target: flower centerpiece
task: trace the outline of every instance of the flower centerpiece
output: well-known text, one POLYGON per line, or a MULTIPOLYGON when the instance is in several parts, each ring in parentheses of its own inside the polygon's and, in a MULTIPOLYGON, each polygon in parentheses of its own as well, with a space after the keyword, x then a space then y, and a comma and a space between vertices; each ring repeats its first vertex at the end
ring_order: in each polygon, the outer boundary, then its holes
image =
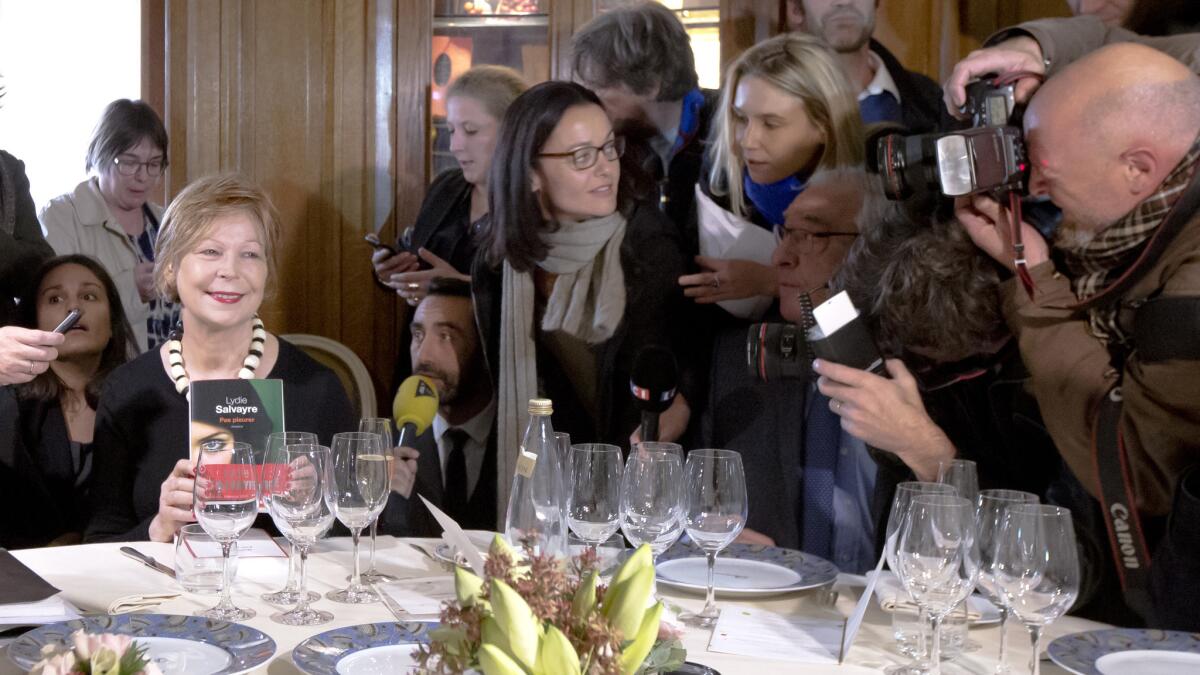
POLYGON ((43 659, 34 665, 30 673, 44 675, 162 675, 160 669, 146 657, 146 647, 138 646, 128 635, 104 634, 96 635, 77 630, 71 636, 71 648, 64 651, 53 645, 47 645, 42 648, 43 659))
POLYGON ((487 555, 483 579, 459 567, 455 571, 456 602, 446 604, 441 614, 441 625, 431 633, 431 643, 422 647, 418 656, 425 673, 461 673, 475 668, 488 675, 628 675, 671 671, 682 665, 685 654, 679 635, 662 622, 663 604, 652 600, 654 572, 649 546, 642 545, 618 569, 607 586, 599 583, 596 555, 589 550, 569 563, 571 570, 558 559, 526 550, 526 561, 518 564, 515 553, 500 536, 495 537, 487 555))

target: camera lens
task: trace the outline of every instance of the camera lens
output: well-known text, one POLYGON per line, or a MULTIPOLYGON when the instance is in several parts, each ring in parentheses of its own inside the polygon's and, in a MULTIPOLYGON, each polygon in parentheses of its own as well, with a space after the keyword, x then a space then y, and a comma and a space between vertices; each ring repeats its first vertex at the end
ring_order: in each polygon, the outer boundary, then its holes
POLYGON ((791 324, 777 323, 760 323, 749 326, 747 337, 747 366, 752 376, 765 382, 781 379, 807 379, 810 370, 812 357, 809 352, 807 342, 799 328, 791 324))
POLYGON ((915 194, 925 194, 938 189, 936 142, 938 135, 934 134, 905 136, 898 134, 890 134, 879 139, 876 149, 877 155, 877 163, 886 196, 893 200, 903 200, 915 194))

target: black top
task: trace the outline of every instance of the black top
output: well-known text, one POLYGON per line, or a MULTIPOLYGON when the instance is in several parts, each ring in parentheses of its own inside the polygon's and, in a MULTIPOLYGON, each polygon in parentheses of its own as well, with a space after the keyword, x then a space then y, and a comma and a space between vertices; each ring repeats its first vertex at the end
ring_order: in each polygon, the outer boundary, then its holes
MULTIPOLYGON (((147 540, 149 523, 157 513, 161 486, 179 460, 189 456, 189 412, 187 399, 176 391, 173 382, 164 370, 158 350, 153 350, 118 368, 108 378, 98 405, 93 446, 92 499, 94 513, 85 533, 86 542, 147 540)), ((333 372, 284 340, 279 338, 279 354, 272 371, 264 376, 284 381, 285 422, 288 430, 315 432, 322 444, 328 445, 334 433, 357 429, 353 411, 341 382, 333 372)))
MULTIPOLYGON (((878 56, 895 83, 901 99, 902 124, 910 133, 919 134, 928 133, 939 129, 960 126, 950 116, 943 102, 941 87, 935 81, 921 74, 906 70, 896 57, 879 42, 871 40, 869 49, 878 56)), ((868 148, 868 153, 873 153, 875 148, 868 148)))
POLYGON ((58 400, 18 399, 16 386, 0 387, 0 515, 0 547, 13 548, 41 547, 67 533, 82 534, 89 514, 86 492, 80 481, 89 468, 85 457, 78 465, 73 457, 66 422, 58 400))
MULTIPOLYGON (((630 372, 637 353, 644 345, 658 345, 675 353, 680 371, 679 390, 691 403, 700 400, 691 333, 695 328, 682 320, 688 305, 677 282, 686 265, 678 231, 654 205, 638 204, 629 217, 620 251, 627 297, 623 319, 611 339, 595 346, 598 415, 593 417, 577 395, 567 374, 570 364, 559 364, 546 349, 537 349, 539 383, 543 395, 554 400, 553 428, 570 433, 574 442, 606 442, 624 447, 641 418, 629 389, 630 372)), ((483 255, 478 256, 472 276, 473 296, 485 355, 495 390, 498 380, 501 304, 501 270, 489 268, 483 255)))
POLYGON ((13 323, 15 308, 13 298, 21 295, 29 278, 37 269, 40 263, 54 255, 54 251, 44 238, 29 189, 29 182, 26 176, 23 162, 4 151, 0 151, 0 231, 0 326, 13 323))

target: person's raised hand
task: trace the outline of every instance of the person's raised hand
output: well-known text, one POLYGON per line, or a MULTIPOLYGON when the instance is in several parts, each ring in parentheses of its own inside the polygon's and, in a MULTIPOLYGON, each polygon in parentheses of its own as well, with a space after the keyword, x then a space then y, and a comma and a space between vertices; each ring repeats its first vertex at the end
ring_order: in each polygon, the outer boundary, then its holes
POLYGON ((471 277, 461 273, 451 264, 425 248, 421 248, 418 253, 421 259, 430 265, 430 269, 399 273, 392 276, 388 285, 396 289, 398 294, 410 305, 415 306, 427 295, 430 281, 436 278, 451 278, 469 282, 471 277))
POLYGON ((410 252, 404 251, 398 253, 386 248, 377 248, 372 254, 372 263, 376 277, 379 282, 395 290, 399 290, 398 286, 392 281, 394 275, 415 270, 419 268, 419 259, 410 252))
POLYGON ((195 465, 190 459, 180 459, 175 465, 170 474, 161 485, 158 511, 148 527, 151 541, 170 542, 182 526, 196 520, 193 509, 193 495, 195 476, 195 465))
POLYGON ((922 401, 916 380, 900 360, 888 359, 885 364, 891 379, 861 370, 819 359, 813 363, 813 370, 820 374, 817 385, 820 392, 830 398, 830 409, 840 416, 842 429, 870 446, 896 454, 922 481, 935 479, 939 461, 951 459, 955 456, 954 446, 928 415, 922 401))
MULTIPOLYGON (((991 257, 1011 271, 1015 271, 1015 254, 1010 227, 1006 218, 1002 218, 1000 204, 990 197, 982 195, 975 195, 955 199, 955 216, 975 244, 991 257)), ((1027 267, 1033 267, 1049 259, 1049 246, 1043 236, 1032 226, 1022 220, 1021 233, 1027 267)), ((1013 217, 1010 212, 1007 217, 1013 217)))
MULTIPOLYGON (((691 409, 683 394, 677 394, 666 411, 660 414, 659 423, 659 442, 676 442, 684 435, 690 422, 691 409)), ((639 425, 630 436, 631 447, 635 444, 644 441, 641 437, 641 426, 639 425)))
POLYGON ((28 382, 47 370, 51 361, 55 360, 58 356, 57 346, 62 344, 65 339, 64 335, 57 333, 13 326, 0 327, 0 385, 19 384, 28 382))
MULTIPOLYGON (((989 47, 972 52, 955 66, 943 87, 944 101, 950 114, 960 119, 967 116, 960 110, 966 101, 966 83, 988 74, 1002 75, 1026 71, 1045 76, 1045 62, 1040 44, 1030 36, 1018 36, 989 47)), ((1014 94, 1017 103, 1027 103, 1040 84, 1037 78, 1023 78, 1016 83, 1014 94)))
POLYGON ((713 258, 704 256, 696 256, 695 260, 702 272, 680 276, 678 282, 684 289, 684 295, 693 299, 700 304, 711 304, 728 300, 742 299, 761 295, 778 296, 778 282, 776 270, 770 266, 760 264, 750 260, 713 258))
POLYGON ((149 303, 156 295, 153 276, 154 266, 154 262, 140 262, 134 267, 135 282, 140 298, 143 303, 149 303))
POLYGON ((417 473, 417 461, 421 452, 411 447, 399 446, 393 450, 395 460, 392 464, 391 489, 406 498, 410 497, 417 473))
POLYGON ((759 532, 749 528, 744 528, 740 534, 735 538, 734 543, 753 545, 770 546, 774 546, 775 542, 772 538, 759 532))

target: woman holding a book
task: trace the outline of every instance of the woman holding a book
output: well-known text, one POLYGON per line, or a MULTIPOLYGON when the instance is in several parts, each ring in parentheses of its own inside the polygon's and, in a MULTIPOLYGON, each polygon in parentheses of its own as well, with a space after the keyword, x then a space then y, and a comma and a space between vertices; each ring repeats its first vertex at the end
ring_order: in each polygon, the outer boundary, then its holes
POLYGON ((169 541, 182 525, 192 521, 193 458, 189 457, 189 395, 191 383, 203 380, 274 379, 283 382, 285 422, 289 431, 310 431, 326 445, 335 432, 353 429, 356 421, 348 397, 336 375, 290 344, 268 332, 257 314, 265 297, 271 292, 276 270, 275 255, 280 232, 276 212, 265 194, 238 175, 220 175, 200 179, 185 188, 166 210, 156 246, 154 278, 157 292, 182 306, 181 321, 166 344, 134 360, 112 373, 97 410, 92 491, 94 511, 85 536, 88 541, 142 540, 169 541))

